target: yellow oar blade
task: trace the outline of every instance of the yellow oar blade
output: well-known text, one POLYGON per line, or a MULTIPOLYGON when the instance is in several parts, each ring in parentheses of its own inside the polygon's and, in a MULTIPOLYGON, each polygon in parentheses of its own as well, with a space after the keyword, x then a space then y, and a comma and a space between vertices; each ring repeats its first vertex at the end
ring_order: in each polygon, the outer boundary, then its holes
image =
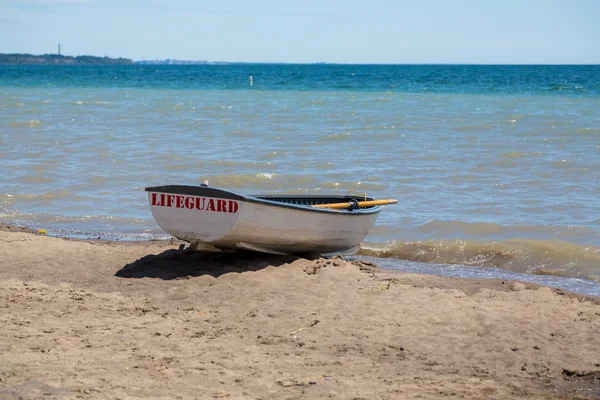
MULTIPOLYGON (((358 201, 358 207, 367 207, 381 205, 394 204, 398 203, 396 199, 381 199, 383 200, 358 201)), ((313 207, 320 208, 328 208, 339 209, 352 208, 353 206, 351 202, 345 202, 343 203, 337 203, 327 204, 313 205, 313 207)))

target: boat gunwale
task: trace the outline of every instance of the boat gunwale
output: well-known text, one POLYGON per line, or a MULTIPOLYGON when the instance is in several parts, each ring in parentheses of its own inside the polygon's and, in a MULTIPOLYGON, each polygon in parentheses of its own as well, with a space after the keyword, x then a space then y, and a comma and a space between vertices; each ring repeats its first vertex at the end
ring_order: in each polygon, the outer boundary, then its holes
MULTIPOLYGON (((316 196, 310 195, 294 195, 286 194, 282 195, 274 194, 250 195, 240 195, 226 190, 209 187, 186 185, 161 185, 163 186, 146 187, 144 191, 153 192, 174 194, 205 197, 211 197, 231 200, 244 201, 252 203, 316 213, 323 213, 350 216, 358 216, 372 214, 379 212, 384 208, 380 205, 367 208, 351 209, 342 209, 318 208, 307 205, 279 202, 262 198, 262 196, 267 197, 309 199, 319 198, 322 199, 335 199, 343 201, 358 200, 364 200, 364 196, 348 195, 320 195, 316 196)), ((375 200, 374 198, 366 197, 367 200, 375 200)))

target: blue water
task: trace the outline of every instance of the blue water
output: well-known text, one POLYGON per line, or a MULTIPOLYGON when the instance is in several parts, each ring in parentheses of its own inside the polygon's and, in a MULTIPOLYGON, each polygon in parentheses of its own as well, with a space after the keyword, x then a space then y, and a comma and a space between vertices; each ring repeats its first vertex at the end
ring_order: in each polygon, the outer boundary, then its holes
POLYGON ((542 65, 538 66, 506 65, 353 65, 318 64, 232 64, 228 65, 140 65, 110 66, 86 65, 38 66, 8 65, 0 66, 0 86, 50 88, 129 88, 134 89, 249 90, 249 77, 253 76, 253 90, 385 92, 472 94, 548 94, 596 96, 600 94, 599 65, 576 65, 570 66, 542 65))
POLYGON ((541 276, 579 278, 593 282, 600 278, 600 66, 287 65, 283 64, 237 64, 173 66, 139 65, 117 66, 0 66, 0 221, 47 229, 55 235, 100 236, 127 239, 165 237, 151 217, 143 188, 163 184, 196 184, 207 178, 212 185, 240 192, 339 193, 356 190, 381 198, 398 198, 399 204, 386 207, 360 253, 399 263, 408 261, 433 265, 462 265, 541 276))

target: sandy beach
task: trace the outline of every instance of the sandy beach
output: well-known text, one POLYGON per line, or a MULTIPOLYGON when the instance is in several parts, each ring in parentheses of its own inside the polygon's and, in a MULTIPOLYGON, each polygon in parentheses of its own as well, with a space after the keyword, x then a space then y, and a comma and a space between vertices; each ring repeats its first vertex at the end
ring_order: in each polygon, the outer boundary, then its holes
POLYGON ((49 237, 18 227, 3 225, 0 235, 0 399, 133 399, 298 399, 302 398, 363 399, 461 398, 482 399, 600 399, 600 300, 519 282, 457 279, 390 272, 364 262, 316 258, 311 260, 293 257, 179 250, 179 242, 112 242, 100 240, 75 240, 49 237))

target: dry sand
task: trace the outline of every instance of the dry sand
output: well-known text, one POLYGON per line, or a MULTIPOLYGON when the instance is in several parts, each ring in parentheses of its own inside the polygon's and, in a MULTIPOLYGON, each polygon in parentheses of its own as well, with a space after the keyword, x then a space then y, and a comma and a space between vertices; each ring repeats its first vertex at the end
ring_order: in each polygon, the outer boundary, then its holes
POLYGON ((595 298, 573 295, 559 290, 508 281, 456 279, 385 271, 366 263, 276 256, 179 251, 177 242, 116 243, 97 240, 81 241, 47 237, 4 225, 0 233, 0 399, 33 398, 56 399, 179 399, 293 399, 300 398, 367 399, 458 398, 491 399, 600 398, 600 302, 595 298))

